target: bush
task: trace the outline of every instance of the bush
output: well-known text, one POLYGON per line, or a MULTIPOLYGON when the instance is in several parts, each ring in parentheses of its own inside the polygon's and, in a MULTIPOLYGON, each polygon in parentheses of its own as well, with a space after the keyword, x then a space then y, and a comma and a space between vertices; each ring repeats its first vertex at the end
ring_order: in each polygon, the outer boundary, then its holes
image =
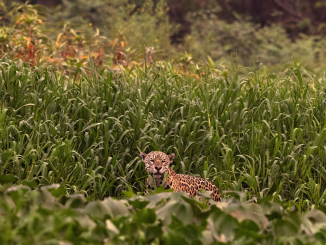
POLYGON ((0 240, 1 244, 44 244, 163 244, 256 244, 322 244, 325 239, 326 223, 325 209, 314 209, 303 214, 296 211, 286 203, 281 204, 263 200, 260 204, 244 203, 230 199, 226 202, 214 204, 208 209, 202 204, 180 193, 169 193, 165 192, 144 197, 136 196, 123 200, 108 198, 101 201, 87 201, 82 195, 64 196, 66 190, 58 185, 43 187, 37 190, 32 190, 27 186, 21 186, 9 188, 6 193, 0 193, 0 240))
POLYGON ((75 73, 74 66, 87 65, 86 60, 89 54, 93 57, 96 66, 120 64, 127 67, 143 65, 146 51, 148 62, 152 62, 156 59, 162 59, 171 55, 172 51, 169 38, 173 31, 166 14, 168 9, 164 0, 159 1, 154 7, 152 0, 147 0, 138 8, 127 1, 102 1, 95 5, 89 1, 66 1, 49 15, 38 5, 25 4, 12 6, 3 0, 2 5, 7 7, 7 22, 0 30, 0 48, 3 53, 28 62, 33 66, 48 63, 53 64, 57 67, 75 73), (94 12, 96 16, 90 16, 89 12, 94 12))
POLYGON ((192 30, 191 35, 188 35, 185 40, 185 50, 189 53, 193 54, 195 59, 201 59, 208 55, 218 63, 224 61, 233 54, 237 59, 239 63, 245 66, 250 66, 253 62, 253 55, 256 63, 262 63, 271 69, 283 69, 285 65, 288 66, 292 61, 292 56, 299 60, 301 64, 309 69, 317 69, 324 61, 325 52, 323 48, 324 44, 324 40, 320 37, 316 36, 307 36, 303 35, 294 42, 289 39, 284 29, 275 25, 261 27, 251 22, 240 19, 231 23, 218 19, 218 10, 211 9, 211 11, 205 10, 205 12, 199 11, 189 15, 189 20, 192 24, 192 30))

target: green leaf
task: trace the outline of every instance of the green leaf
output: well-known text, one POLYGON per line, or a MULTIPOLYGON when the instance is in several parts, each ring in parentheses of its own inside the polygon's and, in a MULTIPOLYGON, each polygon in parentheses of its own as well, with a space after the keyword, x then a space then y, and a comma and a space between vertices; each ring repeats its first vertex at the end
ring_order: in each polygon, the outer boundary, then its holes
POLYGON ((156 215, 154 210, 152 209, 143 209, 139 211, 134 215, 133 221, 137 223, 147 223, 151 224, 155 222, 156 218, 156 215))
POLYGON ((246 193, 238 191, 223 191, 223 194, 226 194, 231 196, 241 201, 246 201, 247 197, 246 198, 246 193))
POLYGON ((66 195, 66 189, 63 187, 60 188, 49 190, 53 196, 58 198, 58 197, 66 195))
POLYGON ((16 177, 12 175, 4 175, 0 176, 0 184, 3 184, 17 181, 17 177, 16 177))
POLYGON ((122 191, 122 192, 125 196, 127 198, 131 198, 136 195, 135 194, 135 193, 131 191, 122 191))
POLYGON ((276 220, 274 224, 273 225, 273 234, 274 232, 275 236, 280 237, 284 236, 288 237, 295 236, 298 234, 298 230, 296 226, 289 221, 285 220, 276 220))
POLYGON ((107 205, 103 204, 103 202, 96 200, 98 201, 93 201, 87 204, 85 208, 85 211, 91 216, 97 218, 101 218, 106 216, 104 215, 110 215, 108 216, 113 217, 113 214, 111 208, 107 205))
POLYGON ((120 215, 124 216, 129 214, 129 212, 126 206, 128 201, 122 200, 119 201, 112 198, 106 198, 103 202, 102 200, 102 204, 111 210, 112 216, 113 217, 120 215))
MULTIPOLYGON (((81 208, 85 206, 86 204, 86 197, 85 199, 84 195, 80 194, 77 194, 69 196, 67 202, 66 200, 65 207, 68 208, 81 208)), ((57 190, 59 190, 58 188, 57 190)))
POLYGON ((239 222, 235 218, 230 215, 225 213, 218 209, 216 209, 209 217, 207 221, 208 221, 209 226, 212 231, 213 235, 215 239, 221 242, 225 242, 233 240, 236 234, 236 231, 239 227, 239 222))
POLYGON ((192 222, 193 218, 193 214, 192 210, 191 205, 185 202, 181 202, 176 200, 170 200, 166 205, 156 211, 158 219, 161 219, 166 224, 170 224, 171 220, 171 216, 172 214, 185 224, 189 224, 192 222))
POLYGON ((260 230, 260 228, 254 221, 250 220, 246 219, 248 220, 244 220, 240 223, 240 227, 243 229, 250 230, 255 232, 259 232, 260 230))
POLYGON ((22 180, 22 185, 28 186, 32 188, 36 188, 38 185, 39 184, 35 181, 28 181, 24 180, 23 182, 22 180))
POLYGON ((143 209, 151 202, 147 201, 143 201, 137 200, 133 201, 129 200, 128 202, 132 205, 135 210, 139 209, 143 209))
POLYGON ((163 232, 160 225, 156 225, 158 226, 151 226, 147 227, 145 231, 146 237, 146 241, 147 243, 145 244, 151 244, 152 241, 153 243, 153 240, 161 239, 161 238, 163 234, 163 232))
POLYGON ((187 244, 188 244, 185 238, 184 238, 177 233, 178 232, 173 231, 169 231, 164 234, 164 244, 174 245, 187 244))

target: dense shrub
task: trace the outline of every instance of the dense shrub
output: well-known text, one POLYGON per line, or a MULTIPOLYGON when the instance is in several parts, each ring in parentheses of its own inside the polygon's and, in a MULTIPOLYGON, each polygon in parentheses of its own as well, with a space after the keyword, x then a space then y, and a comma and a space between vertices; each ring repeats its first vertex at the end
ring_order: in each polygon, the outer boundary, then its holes
POLYGON ((166 3, 162 0, 154 6, 152 0, 145 1, 141 8, 137 8, 126 1, 102 1, 95 4, 89 1, 63 1, 63 5, 58 7, 53 13, 48 13, 38 6, 28 4, 18 5, 5 4, 2 0, 2 4, 7 7, 5 26, 0 27, 0 48, 2 53, 30 62, 32 66, 43 64, 52 64, 59 68, 74 72, 74 66, 88 65, 85 61, 89 54, 94 60, 96 66, 120 64, 127 67, 143 65, 147 54, 147 62, 153 62, 155 58, 160 60, 170 55, 172 51, 169 39, 173 29, 168 20, 166 3), (94 23, 90 22, 92 17, 84 18, 90 9, 94 9, 94 23))
POLYGON ((164 60, 171 61, 180 71, 191 74, 194 70, 196 64, 201 64, 208 61, 212 67, 223 64, 230 60, 231 54, 241 65, 250 66, 255 58, 256 63, 262 63, 271 70, 281 70, 291 65, 293 56, 305 67, 319 72, 325 59, 325 40, 319 36, 307 36, 301 35, 295 42, 289 39, 288 35, 282 27, 275 25, 261 27, 235 14, 237 21, 229 22, 222 20, 219 16, 223 14, 219 6, 215 4, 209 9, 193 11, 188 15, 188 20, 191 24, 192 28, 191 34, 187 36, 176 45, 171 44, 170 38, 178 28, 171 24, 167 15, 168 8, 164 0, 157 1, 155 5, 152 0, 147 0, 138 5, 130 4, 127 0, 121 1, 99 1, 95 3, 91 1, 65 1, 55 9, 46 10, 36 5, 24 4, 19 6, 14 2, 1 0, 1 6, 5 6, 0 21, 0 48, 2 53, 18 58, 33 65, 50 64, 70 72, 75 72, 75 66, 86 66, 88 55, 92 57, 96 66, 101 67, 108 65, 114 68, 119 64, 129 68, 137 66, 143 66, 146 58, 147 64, 164 60))
MULTIPOLYGON (((1 244, 127 244, 251 244, 324 244, 326 231, 326 217, 324 208, 320 210, 314 209, 303 214, 299 213, 286 203, 281 204, 263 200, 259 205, 249 202, 245 203, 233 200, 225 202, 214 204, 208 209, 202 204, 179 193, 161 193, 144 197, 136 196, 123 200, 116 200, 110 197, 101 201, 87 201, 82 195, 64 196, 65 190, 58 185, 51 185, 33 191, 27 186, 22 186, 9 188, 6 193, 0 193, 0 240, 1 244)), ((0 176, 0 181, 4 180, 0 176)))
POLYGON ((239 16, 239 20, 231 23, 226 22, 218 17, 217 10, 212 9, 211 11, 200 11, 190 14, 188 19, 192 24, 192 33, 185 38, 185 50, 189 53, 194 54, 194 58, 199 59, 208 55, 214 60, 222 62, 232 55, 237 58, 240 64, 248 66, 253 63, 253 55, 257 63, 262 63, 268 67, 279 69, 292 62, 292 55, 297 59, 306 67, 312 69, 318 69, 324 61, 325 53, 324 48, 325 42, 322 37, 301 35, 295 42, 291 41, 284 29, 276 25, 262 27, 249 21, 242 20, 239 16))

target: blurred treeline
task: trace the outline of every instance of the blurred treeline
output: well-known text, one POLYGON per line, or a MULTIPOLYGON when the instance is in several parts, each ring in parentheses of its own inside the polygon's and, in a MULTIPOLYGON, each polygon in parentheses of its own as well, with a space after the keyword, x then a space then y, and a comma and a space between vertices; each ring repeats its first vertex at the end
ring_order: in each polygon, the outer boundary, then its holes
MULTIPOLYGON (((284 27, 292 38, 298 37, 298 33, 315 34, 326 34, 326 0, 237 0, 181 0, 177 1, 171 0, 167 0, 169 9, 168 14, 172 23, 180 24, 181 28, 177 34, 173 36, 173 41, 181 41, 183 36, 191 33, 191 23, 187 18, 187 14, 202 9, 210 9, 211 5, 220 6, 218 13, 219 17, 229 22, 237 21, 236 13, 240 16, 260 25, 261 27, 275 23, 284 27)), ((64 0, 31 0, 30 3, 43 5, 52 8, 66 3, 64 0)), ((130 0, 129 2, 136 5, 136 8, 140 8, 144 4, 145 0, 130 0)), ((97 12, 96 4, 93 9, 89 9, 90 12, 97 12)), ((99 1, 88 1, 91 3, 101 2, 99 1)), ((76 2, 84 3, 81 1, 73 1, 76 2)), ((109 3, 111 1, 101 1, 109 3)))
MULTIPOLYGON (((103 49, 103 55, 114 63, 118 61, 126 66, 139 63, 146 50, 149 60, 161 60, 167 58, 174 60, 186 70, 188 66, 205 60, 211 63, 222 64, 233 55, 243 65, 251 65, 254 53, 255 61, 274 68, 282 68, 291 62, 292 54, 305 68, 316 69, 324 65, 325 47, 324 37, 326 33, 326 0, 195 0, 39 0, 32 0, 29 4, 43 6, 42 10, 38 13, 46 24, 44 30, 49 38, 58 41, 58 34, 62 38, 65 32, 73 31, 79 39, 79 43, 76 49, 81 50, 83 45, 90 45, 94 36, 107 38, 111 46, 111 55, 103 49)), ((0 0, 0 23, 7 26, 13 23, 13 15, 20 14, 12 9, 25 1, 0 0)))

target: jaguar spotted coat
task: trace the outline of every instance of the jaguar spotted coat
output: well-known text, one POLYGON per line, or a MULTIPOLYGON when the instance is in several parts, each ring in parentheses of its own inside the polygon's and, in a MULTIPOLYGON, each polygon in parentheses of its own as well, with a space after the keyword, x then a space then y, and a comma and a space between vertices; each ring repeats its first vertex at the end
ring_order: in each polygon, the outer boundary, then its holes
MULTIPOLYGON (((217 187, 210 181, 202 178, 189 175, 178 174, 168 167, 173 161, 175 157, 174 153, 167 155, 163 152, 157 151, 153 151, 148 154, 141 152, 140 156, 142 160, 145 164, 145 168, 148 173, 155 179, 155 183, 157 187, 164 185, 165 189, 173 188, 175 192, 185 192, 190 194, 190 197, 197 196, 201 201, 201 199, 197 194, 198 191, 202 189, 206 191, 210 191, 212 192, 210 196, 216 201, 220 201, 220 197, 221 195, 217 187), (164 180, 165 173, 168 173, 167 181, 164 180)), ((147 188, 153 190, 154 188, 152 181, 148 177, 147 182, 147 188)))

